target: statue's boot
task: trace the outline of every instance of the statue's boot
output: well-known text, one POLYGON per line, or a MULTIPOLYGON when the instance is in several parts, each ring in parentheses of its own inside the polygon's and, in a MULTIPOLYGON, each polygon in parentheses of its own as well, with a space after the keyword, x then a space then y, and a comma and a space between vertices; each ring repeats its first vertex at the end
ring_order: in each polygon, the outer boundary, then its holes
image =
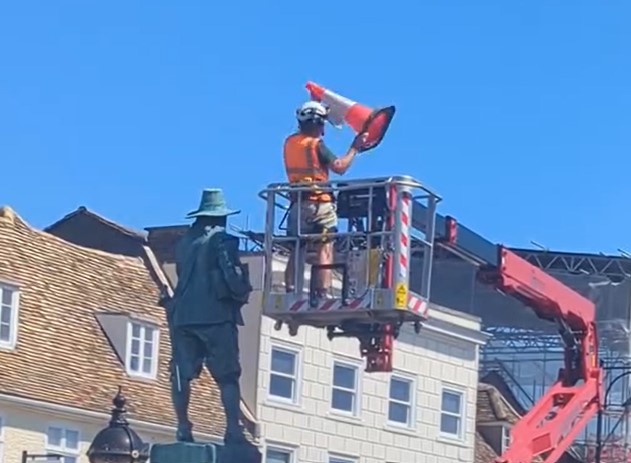
POLYGON ((221 395, 222 403, 224 407, 226 419, 226 431, 224 440, 226 444, 234 444, 238 445, 247 443, 244 433, 239 421, 240 413, 240 390, 238 381, 230 381, 219 386, 221 395))
POLYGON ((192 432, 192 426, 182 425, 178 425, 177 431, 176 434, 176 440, 179 442, 189 442, 193 444, 194 440, 192 432))
POLYGON ((178 424, 176 435, 176 440, 179 442, 194 442, 192 431, 192 424, 188 417, 188 411, 190 399, 190 381, 181 381, 177 383, 172 386, 172 400, 178 424))

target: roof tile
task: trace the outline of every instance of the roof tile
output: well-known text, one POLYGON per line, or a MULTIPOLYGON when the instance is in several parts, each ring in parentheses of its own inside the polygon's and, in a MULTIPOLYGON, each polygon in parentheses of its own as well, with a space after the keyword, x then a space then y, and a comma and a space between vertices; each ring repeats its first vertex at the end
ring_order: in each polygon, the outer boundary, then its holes
MULTIPOLYGON (((0 385, 1 393, 102 412, 109 410, 117 386, 121 385, 130 400, 129 411, 133 418, 172 426, 175 422, 171 406, 168 367, 170 344, 163 309, 157 305, 160 288, 142 259, 115 255, 74 245, 50 234, 33 229, 9 208, 0 208, 0 279, 20 284, 19 332, 17 349, 12 352, 0 351, 1 376, 0 385), (158 381, 135 380, 128 377, 95 318, 95 313, 102 312, 124 312, 159 320, 161 327, 158 381)), ((219 435, 223 434, 224 418, 216 383, 205 373, 193 387, 191 417, 198 431, 219 435)))
POLYGON ((503 421, 512 424, 516 423, 520 417, 512 408, 505 399, 494 386, 484 383, 478 384, 477 405, 477 424, 483 423, 503 421))
POLYGON ((474 459, 475 463, 492 463, 498 456, 496 452, 492 448, 485 440, 482 435, 478 432, 476 432, 475 437, 475 446, 474 459))

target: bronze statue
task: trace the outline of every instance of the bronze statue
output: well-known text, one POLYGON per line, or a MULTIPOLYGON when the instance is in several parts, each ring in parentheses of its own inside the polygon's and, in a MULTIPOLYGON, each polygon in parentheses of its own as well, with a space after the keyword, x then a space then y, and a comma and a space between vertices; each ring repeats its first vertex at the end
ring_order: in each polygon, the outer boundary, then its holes
POLYGON ((226 430, 224 439, 226 446, 247 443, 239 422, 240 410, 240 393, 239 380, 241 373, 238 342, 238 325, 243 325, 241 309, 247 302, 252 289, 247 266, 241 263, 239 256, 239 239, 226 232, 227 217, 241 212, 227 209, 222 189, 208 189, 203 191, 199 208, 186 216, 196 219, 176 247, 176 268, 178 280, 172 299, 164 300, 172 343, 171 378, 172 399, 178 423, 176 438, 178 442, 193 442, 192 427, 188 414, 191 381, 199 377, 204 364, 218 385, 226 417, 226 430))

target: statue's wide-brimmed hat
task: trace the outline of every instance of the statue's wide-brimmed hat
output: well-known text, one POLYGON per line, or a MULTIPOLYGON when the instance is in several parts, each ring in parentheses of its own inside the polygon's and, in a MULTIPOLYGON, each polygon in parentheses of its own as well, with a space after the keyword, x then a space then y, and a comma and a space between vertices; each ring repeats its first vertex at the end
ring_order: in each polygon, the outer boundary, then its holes
POLYGON ((208 217, 224 217, 237 214, 241 212, 240 210, 234 210, 227 208, 222 189, 216 188, 208 189, 203 190, 200 204, 197 210, 189 212, 185 218, 208 217))

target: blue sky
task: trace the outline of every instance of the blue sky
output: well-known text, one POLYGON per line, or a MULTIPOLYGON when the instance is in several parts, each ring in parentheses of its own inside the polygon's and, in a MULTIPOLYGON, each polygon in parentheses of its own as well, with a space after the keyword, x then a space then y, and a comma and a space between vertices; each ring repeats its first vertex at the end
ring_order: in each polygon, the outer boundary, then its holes
MULTIPOLYGON (((133 228, 183 222, 183 214, 197 206, 202 187, 223 187, 232 205, 245 211, 234 223, 261 225, 264 204, 256 194, 266 184, 284 178, 280 149, 285 136, 295 128, 294 110, 307 96, 303 84, 309 79, 371 106, 395 104, 398 112, 383 145, 358 159, 348 175, 356 177, 410 173, 442 194, 441 209, 492 240, 527 247, 531 239, 559 250, 616 252, 617 247, 631 251, 629 214, 631 133, 630 1, 605 2, 536 0, 380 2, 301 2, 282 0, 271 2, 148 1, 60 2, 5 2, 0 9, 0 204, 11 204, 29 223, 42 228, 81 204, 133 228)), ((327 133, 328 144, 341 155, 353 137, 349 129, 327 133)))

